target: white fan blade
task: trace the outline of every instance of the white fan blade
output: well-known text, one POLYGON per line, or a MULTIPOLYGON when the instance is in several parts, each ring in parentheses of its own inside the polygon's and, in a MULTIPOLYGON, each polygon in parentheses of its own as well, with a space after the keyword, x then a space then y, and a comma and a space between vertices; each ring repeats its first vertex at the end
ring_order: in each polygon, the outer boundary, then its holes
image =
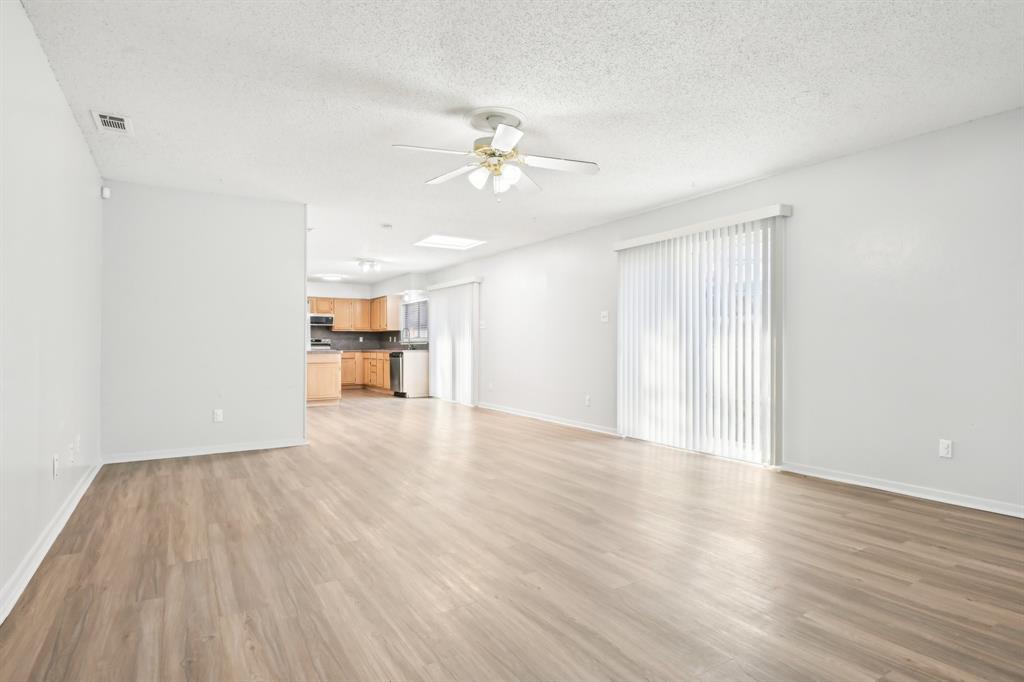
POLYGON ((420 151, 458 155, 467 156, 472 154, 472 152, 459 151, 437 148, 433 148, 417 146, 396 144, 392 147, 420 151))
POLYGON ((502 152, 508 152, 515 148, 515 147, 523 136, 523 132, 516 128, 505 124, 499 124, 496 128, 490 144, 491 147, 502 152))
POLYGON ((529 193, 541 191, 541 187, 534 182, 525 172, 522 172, 519 179, 514 185, 519 191, 529 193))
POLYGON ((598 164, 591 162, 534 155, 529 155, 519 154, 519 160, 523 163, 532 167, 587 174, 596 174, 600 169, 598 164))
POLYGON ((426 184, 431 184, 431 185, 443 183, 451 179, 470 172, 480 166, 473 162, 472 164, 468 164, 430 180, 426 181, 426 184))

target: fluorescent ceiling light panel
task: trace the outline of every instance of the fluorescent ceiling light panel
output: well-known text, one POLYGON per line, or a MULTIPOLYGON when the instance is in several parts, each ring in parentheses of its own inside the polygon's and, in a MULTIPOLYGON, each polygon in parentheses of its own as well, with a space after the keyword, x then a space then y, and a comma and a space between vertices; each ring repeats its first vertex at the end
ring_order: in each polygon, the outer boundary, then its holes
POLYGON ((312 279, 316 279, 328 281, 340 281, 341 279, 349 277, 349 275, 332 273, 322 273, 320 274, 315 274, 311 276, 312 279))
POLYGON ((461 250, 466 250, 484 244, 485 241, 466 238, 442 235, 432 235, 414 244, 415 246, 461 250))

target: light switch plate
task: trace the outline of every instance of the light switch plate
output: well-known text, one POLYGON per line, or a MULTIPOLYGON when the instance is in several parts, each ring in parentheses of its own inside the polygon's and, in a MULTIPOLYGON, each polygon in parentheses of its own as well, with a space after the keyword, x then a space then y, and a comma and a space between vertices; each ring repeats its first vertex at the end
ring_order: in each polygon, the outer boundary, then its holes
POLYGON ((219 423, 224 421, 224 417, 223 410, 218 408, 213 410, 212 418, 214 423, 219 423))
POLYGON ((952 440, 944 439, 939 439, 939 458, 952 458, 953 454, 952 447, 953 449, 953 444, 952 440))
POLYGON ((605 323, 609 321, 609 311, 605 310, 600 312, 600 321, 605 323))

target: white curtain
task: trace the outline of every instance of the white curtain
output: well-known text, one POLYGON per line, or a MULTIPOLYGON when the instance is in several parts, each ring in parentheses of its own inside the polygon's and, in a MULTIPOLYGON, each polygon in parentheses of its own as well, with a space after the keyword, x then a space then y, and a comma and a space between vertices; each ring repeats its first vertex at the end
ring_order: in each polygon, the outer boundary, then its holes
POLYGON ((673 446, 759 463, 770 463, 773 434, 772 335, 772 246, 775 217, 677 237, 620 251, 618 414, 620 434, 673 446))
POLYGON ((429 321, 429 392, 431 396, 468 405, 476 404, 477 343, 479 284, 475 282, 431 290, 428 295, 429 321))

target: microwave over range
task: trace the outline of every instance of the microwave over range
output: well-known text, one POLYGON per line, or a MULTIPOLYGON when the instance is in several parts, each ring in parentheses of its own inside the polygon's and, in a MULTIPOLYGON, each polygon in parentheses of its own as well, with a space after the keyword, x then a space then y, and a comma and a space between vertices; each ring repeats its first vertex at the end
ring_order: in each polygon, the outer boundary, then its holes
POLYGON ((333 315, 309 315, 309 322, 310 326, 333 326, 333 315))

